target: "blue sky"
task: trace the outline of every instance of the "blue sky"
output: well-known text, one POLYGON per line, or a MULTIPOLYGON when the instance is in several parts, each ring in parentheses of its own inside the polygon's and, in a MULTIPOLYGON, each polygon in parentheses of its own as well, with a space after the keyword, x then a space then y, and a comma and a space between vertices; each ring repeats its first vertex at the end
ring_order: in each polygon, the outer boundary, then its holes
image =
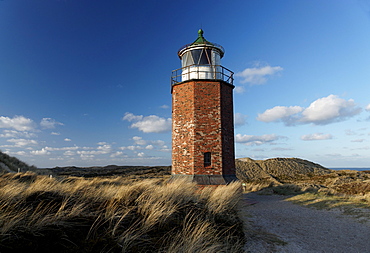
POLYGON ((236 156, 263 159, 275 157, 298 157, 316 162, 328 167, 370 167, 370 1, 360 0, 300 0, 181 1, 63 0, 2 0, 0 7, 0 150, 39 167, 109 165, 171 165, 171 108, 170 79, 171 71, 180 67, 177 51, 182 46, 196 40, 198 28, 203 28, 205 39, 222 45, 226 50, 221 64, 235 72, 234 93, 236 156))

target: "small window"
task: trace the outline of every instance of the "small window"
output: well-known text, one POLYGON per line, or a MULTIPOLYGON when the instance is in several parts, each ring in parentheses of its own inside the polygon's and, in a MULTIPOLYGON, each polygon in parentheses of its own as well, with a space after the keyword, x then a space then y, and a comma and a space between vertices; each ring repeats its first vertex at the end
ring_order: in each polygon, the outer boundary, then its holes
POLYGON ((205 167, 210 166, 211 166, 211 152, 205 152, 204 155, 204 165, 205 167))

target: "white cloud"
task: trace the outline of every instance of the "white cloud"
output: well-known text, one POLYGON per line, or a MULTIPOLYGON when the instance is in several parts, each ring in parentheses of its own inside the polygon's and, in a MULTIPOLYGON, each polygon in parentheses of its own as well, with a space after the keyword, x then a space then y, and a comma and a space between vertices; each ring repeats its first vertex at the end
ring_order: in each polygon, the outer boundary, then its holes
POLYGON ((164 152, 171 152, 171 148, 170 150, 165 144, 164 147, 163 145, 159 151, 164 152))
POLYGON ((368 104, 365 108, 366 111, 370 111, 370 104, 368 104))
POLYGON ((144 148, 148 150, 153 150, 154 148, 154 146, 152 145, 148 145, 144 148))
POLYGON ((30 119, 26 118, 23 116, 15 116, 12 118, 1 116, 0 117, 0 128, 3 128, 14 129, 18 131, 34 131, 35 129, 35 123, 30 119))
POLYGON ((246 120, 247 116, 240 113, 235 113, 234 116, 234 123, 235 127, 241 126, 246 124, 246 120))
POLYGON ((80 154, 80 158, 83 160, 90 160, 96 156, 89 154, 80 154))
POLYGON ((289 125, 291 121, 292 122, 296 120, 291 116, 301 112, 305 109, 299 106, 292 106, 288 107, 282 106, 276 106, 271 109, 266 110, 263 114, 258 114, 257 120, 265 122, 282 121, 289 125))
POLYGON ((282 67, 278 66, 273 67, 268 65, 260 67, 259 65, 261 64, 257 63, 257 66, 253 68, 247 68, 244 70, 235 74, 235 76, 240 77, 242 78, 241 83, 248 83, 251 85, 257 85, 264 84, 267 80, 267 76, 272 76, 282 71, 283 69, 282 67))
POLYGON ((143 115, 135 115, 131 113, 127 112, 126 112, 123 118, 122 119, 122 120, 126 120, 130 122, 134 121, 138 121, 142 119, 143 117, 143 115))
POLYGON ((129 150, 133 151, 137 150, 141 150, 144 148, 142 146, 138 146, 130 145, 132 146, 120 147, 121 150, 129 150))
POLYGON ((57 132, 52 132, 51 135, 54 135, 59 136, 61 134, 57 132))
POLYGON ((118 151, 110 155, 111 158, 120 157, 120 156, 124 156, 124 153, 120 151, 118 151))
POLYGON ((76 153, 72 151, 68 150, 66 151, 65 151, 63 155, 66 156, 74 156, 76 153))
POLYGON ((15 153, 16 155, 23 156, 27 155, 28 154, 24 151, 19 151, 15 153))
MULTIPOLYGON (((62 157, 50 157, 49 160, 52 161, 64 161, 64 158, 62 157)), ((74 160, 74 158, 70 158, 70 161, 74 160)))
POLYGON ((167 105, 163 105, 159 107, 163 109, 168 109, 170 107, 167 105))
POLYGON ((146 145, 147 143, 146 141, 141 138, 143 137, 135 136, 131 139, 133 139, 136 145, 146 145))
POLYGON ((137 156, 142 157, 146 156, 145 155, 145 153, 143 152, 139 152, 137 155, 137 156))
POLYGON ((235 86, 234 90, 236 93, 241 94, 245 92, 245 88, 242 86, 235 86))
POLYGON ((360 113, 362 109, 359 107, 357 107, 352 99, 346 100, 339 97, 335 95, 328 95, 330 96, 318 99, 310 104, 308 108, 303 108, 299 106, 292 106, 288 107, 282 106, 277 106, 271 109, 266 110, 264 113, 258 115, 257 120, 268 122, 283 122, 285 125, 306 124, 324 125, 336 122, 343 121, 360 113))
POLYGON ((100 146, 97 148, 99 153, 102 154, 107 154, 111 152, 112 148, 112 146, 108 144, 103 144, 105 145, 100 146))
POLYGON ((144 117, 142 121, 137 122, 131 125, 133 126, 130 127, 137 128, 145 133, 149 133, 156 132, 154 133, 166 132, 171 131, 172 123, 172 119, 170 118, 165 119, 154 115, 149 115, 151 116, 144 117))
POLYGON ((126 120, 130 122, 133 122, 130 127, 133 128, 137 128, 141 131, 145 133, 159 133, 171 131, 172 125, 172 119, 170 118, 162 118, 155 115, 151 115, 145 117, 141 115, 135 115, 131 113, 126 113, 122 120, 126 120))
MULTIPOLYGON (((80 147, 76 146, 72 146, 74 147, 65 147, 59 148, 45 147, 46 150, 51 151, 64 151, 75 150, 80 149, 80 147)), ((81 148, 83 149, 86 149, 86 147, 81 148)))
POLYGON ((312 134, 303 135, 301 136, 301 140, 307 141, 320 140, 326 140, 331 139, 334 137, 330 134, 316 133, 312 134))
POLYGON ((64 141, 68 142, 73 141, 71 139, 67 138, 65 138, 64 141))
POLYGON ((22 132, 14 130, 4 130, 2 135, 1 133, 0 136, 0 137, 7 138, 21 138, 19 137, 28 138, 32 138, 36 137, 36 134, 28 132, 22 132))
POLYGON ((266 143, 270 143, 275 141, 279 139, 285 138, 287 137, 279 136, 278 136, 274 134, 267 134, 259 136, 251 135, 245 135, 237 134, 235 137, 235 142, 238 143, 242 143, 246 145, 261 145, 266 143))
POLYGON ((156 141, 151 141, 151 143, 157 146, 161 146, 160 147, 165 145, 165 142, 162 140, 154 140, 156 141))
POLYGON ((302 113, 302 117, 300 121, 303 122, 313 123, 317 125, 324 125, 335 122, 341 121, 358 114, 361 112, 361 108, 357 107, 352 99, 346 100, 339 97, 335 95, 330 95, 327 97, 321 98, 311 103, 309 107, 305 109, 302 113))
POLYGON ((170 151, 163 140, 145 140, 141 137, 137 136, 135 136, 131 139, 133 140, 135 145, 126 146, 122 147, 119 147, 120 150, 130 150, 136 152, 140 151, 141 150, 152 150, 164 152, 168 152, 170 151))
POLYGON ((35 140, 27 139, 10 139, 6 141, 13 143, 15 143, 13 144, 17 147, 22 147, 27 146, 36 145, 39 143, 35 140))
POLYGON ((43 118, 40 123, 40 126, 45 129, 51 129, 55 128, 58 125, 65 125, 62 123, 58 122, 51 118, 43 118))
POLYGON ((93 156, 102 154, 102 152, 94 150, 88 151, 85 150, 81 151, 77 151, 77 155, 78 154, 82 156, 87 156, 85 157, 89 156, 93 157, 93 156))
POLYGON ((29 152, 33 155, 48 155, 52 153, 48 152, 45 148, 43 148, 40 150, 31 151, 29 152))
MULTIPOLYGON (((81 157, 90 158, 93 156, 98 155, 102 155, 111 153, 112 149, 112 146, 108 144, 103 144, 105 145, 99 146, 95 149, 97 150, 78 150, 76 153, 80 155, 81 157)), ((91 148, 84 148, 87 149, 93 149, 91 148)))

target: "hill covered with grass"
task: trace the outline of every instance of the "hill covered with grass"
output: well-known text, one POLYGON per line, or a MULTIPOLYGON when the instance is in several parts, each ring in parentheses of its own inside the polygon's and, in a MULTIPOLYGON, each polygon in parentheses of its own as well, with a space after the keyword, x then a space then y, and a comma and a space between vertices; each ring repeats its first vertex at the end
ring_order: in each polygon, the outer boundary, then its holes
POLYGON ((330 170, 316 163, 297 158, 275 158, 264 160, 255 160, 248 158, 236 159, 237 174, 238 178, 246 184, 246 188, 253 191, 268 188, 276 193, 283 192, 282 189, 286 189, 290 192, 315 191, 327 192, 331 194, 364 195, 370 195, 370 171, 340 170, 330 170))
POLYGON ((50 174, 56 176, 64 176, 62 177, 70 176, 90 178, 93 177, 109 177, 122 176, 127 177, 133 179, 156 178, 168 178, 171 173, 171 166, 125 166, 109 165, 107 166, 79 167, 72 166, 64 167, 58 167, 47 169, 40 169, 36 171, 40 174, 50 174))
POLYGON ((331 170, 324 167, 316 163, 301 159, 297 158, 273 158, 265 160, 254 160, 250 158, 239 158, 241 159, 236 159, 236 163, 238 178, 243 181, 252 182, 270 182, 273 184, 285 183, 309 177, 315 175, 323 175, 331 173, 331 170))
POLYGON ((7 154, 0 151, 0 173, 17 172, 19 168, 22 171, 24 171, 33 170, 37 168, 34 166, 30 166, 24 162, 20 161, 18 158, 10 156, 7 154))

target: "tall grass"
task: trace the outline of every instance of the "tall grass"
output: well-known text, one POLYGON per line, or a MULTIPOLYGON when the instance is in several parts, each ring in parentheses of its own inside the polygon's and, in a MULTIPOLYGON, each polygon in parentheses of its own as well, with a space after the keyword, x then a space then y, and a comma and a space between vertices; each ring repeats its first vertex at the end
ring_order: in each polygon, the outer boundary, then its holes
POLYGON ((179 180, 169 184, 164 184, 159 180, 145 180, 134 182, 119 177, 110 179, 96 178, 92 179, 72 178, 58 180, 29 173, 17 173, 0 176, 0 252, 185 252, 242 252, 244 234, 242 228, 242 223, 238 217, 237 206, 240 196, 240 186, 236 183, 214 189, 205 188, 201 191, 194 184, 179 180))
POLYGON ((348 195, 328 194, 325 192, 320 192, 316 193, 312 192, 306 192, 308 193, 301 194, 288 198, 287 200, 292 202, 298 204, 318 209, 339 210, 341 213, 352 216, 361 222, 370 222, 370 194, 360 195, 355 196, 353 195, 348 195))

